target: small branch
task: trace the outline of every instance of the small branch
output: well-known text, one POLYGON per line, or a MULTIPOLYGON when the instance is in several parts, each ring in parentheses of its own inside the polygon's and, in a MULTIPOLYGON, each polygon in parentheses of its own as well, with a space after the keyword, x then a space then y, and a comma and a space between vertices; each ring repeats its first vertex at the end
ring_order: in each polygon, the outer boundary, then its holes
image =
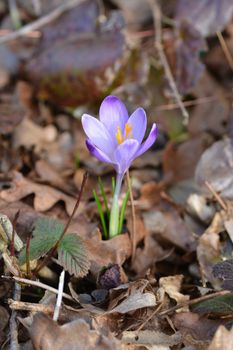
POLYGON ((213 188, 211 184, 207 181, 205 181, 205 184, 208 189, 220 205, 221 206, 223 210, 227 211, 227 207, 223 200, 222 199, 219 195, 213 188))
MULTIPOLYGON (((35 286, 39 288, 41 288, 49 291, 55 294, 58 294, 58 290, 52 287, 38 281, 35 281, 27 279, 14 276, 11 277, 7 276, 2 276, 2 278, 9 280, 13 280, 18 282, 24 284, 35 286)), ((73 301, 75 300, 68 294, 63 292, 62 296, 67 299, 73 301)))
MULTIPOLYGON (((185 101, 184 100, 183 104, 185 107, 190 107, 198 105, 212 102, 218 100, 219 97, 217 96, 205 96, 207 97, 202 97, 195 100, 185 101)), ((176 103, 172 103, 174 104, 168 104, 162 105, 155 107, 155 110, 158 111, 165 111, 177 109, 179 108, 179 105, 176 103)), ((226 94, 224 94, 224 97, 228 98, 232 96, 232 92, 226 94)))
POLYGON ((224 38, 221 32, 219 31, 216 32, 216 33, 221 46, 224 54, 229 65, 232 71, 233 71, 233 59, 228 47, 224 38))
POLYGON ((212 299, 212 298, 228 294, 231 292, 223 290, 209 295, 205 295, 201 297, 183 302, 183 303, 178 304, 173 307, 170 308, 170 309, 163 311, 162 312, 157 315, 159 316, 164 316, 184 307, 184 306, 188 306, 193 305, 206 300, 212 299))
MULTIPOLYGON (((13 310, 11 315, 10 322, 10 345, 9 349, 12 350, 17 350, 19 349, 18 336, 18 328, 16 319, 17 313, 15 310, 13 310)), ((21 297, 21 285, 16 282, 15 281, 14 292, 14 302, 19 302, 19 301, 21 297)))
POLYGON ((54 10, 50 12, 50 13, 27 25, 26 25, 20 29, 5 36, 0 38, 0 44, 14 40, 19 38, 33 31, 37 30, 47 24, 61 16, 63 13, 71 9, 77 5, 83 2, 85 0, 71 0, 65 2, 54 10))
POLYGON ((88 177, 88 173, 86 172, 83 177, 83 178, 79 194, 75 205, 70 217, 69 218, 67 223, 60 237, 48 254, 47 257, 45 257, 35 270, 34 273, 35 274, 39 272, 44 266, 46 266, 49 261, 53 256, 57 250, 58 247, 64 237, 71 222, 79 206, 80 202, 83 192, 88 177))
POLYGON ((188 125, 189 115, 184 105, 181 97, 177 88, 175 81, 173 77, 172 72, 170 67, 166 56, 162 45, 162 27, 161 22, 162 18, 161 14, 161 10, 157 0, 147 0, 151 8, 154 20, 155 32, 155 46, 158 52, 160 60, 163 66, 165 74, 168 80, 170 87, 179 106, 182 113, 184 119, 183 124, 188 125))
POLYGON ((130 178, 129 169, 126 173, 127 179, 127 183, 129 191, 130 201, 131 206, 132 224, 131 240, 132 246, 132 259, 131 257, 132 262, 134 261, 136 249, 136 218, 135 211, 134 200, 133 195, 131 182, 130 178))
POLYGON ((53 318, 54 321, 57 321, 59 317, 60 308, 61 308, 62 299, 64 284, 65 274, 65 270, 63 269, 60 276, 58 290, 58 294, 55 308, 53 318))
POLYGON ((8 303, 10 308, 13 310, 21 310, 35 312, 42 312, 48 314, 52 314, 54 311, 54 306, 49 304, 48 305, 35 303, 31 303, 19 301, 11 300, 13 299, 8 299, 8 303))

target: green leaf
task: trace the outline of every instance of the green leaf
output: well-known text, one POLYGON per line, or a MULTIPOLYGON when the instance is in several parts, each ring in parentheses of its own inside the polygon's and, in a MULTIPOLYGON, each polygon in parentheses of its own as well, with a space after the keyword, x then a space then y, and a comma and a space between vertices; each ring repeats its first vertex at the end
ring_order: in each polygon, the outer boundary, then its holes
MULTIPOLYGON (((54 219, 44 217, 37 219, 35 223, 35 227, 33 231, 33 237, 30 242, 30 260, 38 259, 43 256, 51 249, 62 234, 64 228, 64 224, 54 219)), ((26 247, 24 247, 19 256, 19 264, 22 265, 26 263, 26 247)))
POLYGON ((74 274, 76 278, 77 277, 82 277, 87 274, 90 267, 90 261, 89 261, 87 249, 82 239, 78 235, 74 233, 70 233, 65 236, 61 242, 58 249, 58 260, 65 270, 67 270, 70 274, 74 274))
POLYGON ((108 238, 108 234, 107 227, 104 214, 100 200, 95 190, 93 190, 93 195, 98 209, 101 222, 103 230, 103 233, 106 240, 108 238))
POLYGON ((106 193, 104 189, 104 186, 101 178, 99 176, 98 181, 100 190, 104 201, 106 214, 107 214, 108 218, 110 217, 110 212, 108 207, 108 203, 106 193))
POLYGON ((225 314, 232 313, 233 311, 233 293, 231 293, 224 295, 220 296, 204 301, 200 302, 196 304, 191 307, 192 311, 195 312, 202 314, 210 313, 219 314, 225 314))

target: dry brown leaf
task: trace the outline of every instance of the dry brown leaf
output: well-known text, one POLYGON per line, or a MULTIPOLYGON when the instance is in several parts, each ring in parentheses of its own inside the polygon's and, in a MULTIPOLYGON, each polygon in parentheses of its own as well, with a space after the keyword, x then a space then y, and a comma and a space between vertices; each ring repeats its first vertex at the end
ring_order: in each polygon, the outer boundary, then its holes
POLYGON ((222 248, 222 244, 220 238, 219 233, 223 231, 224 227, 224 224, 222 216, 220 213, 216 213, 213 220, 211 224, 205 232, 200 238, 197 248, 197 256, 201 271, 202 277, 206 280, 210 282, 216 288, 220 288, 220 283, 218 279, 214 278, 212 271, 214 265, 219 258, 221 254, 222 248))
POLYGON ((38 152, 46 148, 46 145, 52 143, 56 140, 57 136, 57 131, 55 127, 51 125, 49 125, 45 127, 44 128, 36 124, 31 120, 26 118, 24 118, 24 119, 18 126, 15 130, 14 135, 14 144, 15 148, 16 148, 22 145, 28 148, 35 146, 35 151, 38 152), (27 135, 27 137, 24 136, 27 135))
POLYGON ((128 234, 123 234, 115 237, 110 240, 103 241, 99 230, 94 230, 91 237, 85 237, 85 239, 89 253, 89 256, 91 263, 90 271, 94 274, 97 275, 103 266, 107 266, 110 264, 117 264, 121 266, 125 261, 126 259, 130 257, 132 248, 130 239, 128 234))
POLYGON ((190 120, 188 126, 189 134, 197 136, 204 132, 211 132, 215 135, 224 135, 227 131, 230 114, 230 101, 227 100, 225 96, 224 97, 225 92, 217 82, 212 78, 208 72, 205 72, 202 77, 199 81, 194 92, 197 98, 203 98, 207 97, 206 103, 202 103, 197 105, 191 115, 190 120), (215 99, 211 101, 208 101, 208 96, 215 97, 215 99))
POLYGON ((204 152, 196 168, 195 175, 195 179, 197 183, 200 187, 203 192, 210 196, 210 193, 206 185, 206 181, 208 181, 216 192, 220 193, 221 196, 229 199, 233 198, 232 188, 233 178, 233 147, 232 140, 228 138, 216 142, 204 152))
MULTIPOLYGON (((37 173, 40 177, 40 180, 44 181, 49 184, 62 190, 67 192, 71 192, 71 186, 62 178, 61 174, 56 171, 47 161, 43 160, 38 160, 35 165, 35 169, 37 173)), ((83 180, 83 175, 82 178, 83 180)))
POLYGON ((168 143, 164 151, 163 156, 163 163, 164 175, 165 181, 172 182, 177 182, 186 179, 193 178, 196 166, 204 150, 208 147, 210 140, 208 135, 202 134, 204 135, 198 135, 198 137, 190 139, 180 144, 176 144, 173 142, 168 143))
MULTIPOLYGON (((181 287, 183 278, 183 275, 174 275, 176 276, 161 277, 159 281, 159 284, 169 296, 170 298, 175 299, 177 303, 182 303, 187 301, 188 299, 189 301, 189 297, 188 295, 184 295, 181 293, 180 292, 181 287)), ((181 309, 184 311, 184 308, 181 309)))
POLYGON ((0 106, 0 134, 8 134, 13 132, 17 125, 21 122, 24 117, 25 113, 19 104, 19 101, 16 100, 15 96, 10 95, 10 96, 6 95, 5 97, 1 95, 0 106))
POLYGON ((138 247, 136 250, 135 258, 132 264, 132 268, 137 274, 141 276, 145 274, 146 270, 151 267, 158 261, 162 260, 168 253, 168 251, 163 249, 151 234, 147 234, 144 240, 144 248, 138 247))
POLYGON ((221 322, 221 320, 214 320, 208 319, 195 313, 189 312, 182 312, 180 313, 176 313, 172 319, 173 323, 174 321, 174 326, 180 331, 183 336, 190 335, 193 339, 197 340, 206 341, 211 340, 217 328, 221 322))
POLYGON ((108 333, 108 335, 104 335, 96 330, 90 329, 90 326, 82 319, 77 319, 72 322, 60 326, 47 316, 41 313, 37 313, 34 317, 32 325, 29 329, 29 333, 35 350, 84 350, 116 350, 120 349, 120 342, 108 333))
MULTIPOLYGON (((34 202, 34 206, 35 210, 40 212, 44 212, 48 210, 54 206, 57 202, 62 201, 65 203, 66 211, 70 216, 77 200, 49 186, 35 183, 23 177, 21 173, 15 172, 13 174, 12 188, 0 191, 0 198, 4 200, 9 203, 14 203, 12 202, 18 201, 29 195, 33 194, 35 195, 34 202)), ((84 204, 81 203, 78 210, 77 215, 82 212, 84 204)))
POLYGON ((111 310, 107 311, 107 314, 111 314, 116 313, 124 314, 129 312, 148 307, 152 307, 156 305, 156 299, 154 294, 145 292, 144 294, 140 291, 135 290, 132 294, 127 297, 127 298, 114 308, 111 310))
POLYGON ((208 346, 208 350, 232 350, 233 348, 233 327, 229 332, 224 326, 220 326, 215 334, 215 335, 209 347, 208 346))
POLYGON ((193 236, 191 231, 180 216, 176 210, 171 207, 169 209, 168 207, 164 210, 154 208, 144 213, 143 216, 146 228, 156 239, 156 236, 161 238, 161 239, 169 241, 172 245, 176 245, 186 251, 194 251, 196 246, 196 242, 193 236))

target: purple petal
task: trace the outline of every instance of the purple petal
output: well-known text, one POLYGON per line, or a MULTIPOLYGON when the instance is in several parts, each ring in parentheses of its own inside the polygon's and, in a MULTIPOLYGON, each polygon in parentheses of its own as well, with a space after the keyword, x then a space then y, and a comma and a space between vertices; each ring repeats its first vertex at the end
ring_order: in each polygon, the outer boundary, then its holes
POLYGON ((124 174, 125 172, 129 167, 135 156, 140 145, 137 140, 132 139, 128 139, 118 146, 114 153, 114 157, 116 162, 119 166, 117 171, 121 174, 124 174))
POLYGON ((113 96, 110 95, 104 99, 100 107, 100 108, 99 114, 100 120, 105 126, 114 139, 114 141, 116 141, 115 134, 116 136, 117 128, 120 127, 122 132, 123 134, 124 132, 124 126, 128 119, 128 113, 125 106, 117 97, 113 96))
POLYGON ((132 138, 135 139, 140 143, 141 143, 144 137, 146 130, 147 123, 147 119, 146 114, 143 108, 139 108, 135 110, 130 117, 127 122, 131 127, 132 125, 132 138))
POLYGON ((154 143, 157 137, 158 132, 158 128, 156 124, 154 123, 152 126, 152 128, 147 138, 141 145, 136 155, 136 157, 140 156, 141 155, 147 151, 154 143))
POLYGON ((109 156, 99 149, 93 144, 91 140, 87 139, 86 141, 86 145, 90 153, 94 156, 99 160, 106 163, 115 164, 109 157, 109 156))
POLYGON ((112 154, 115 148, 115 147, 111 137, 109 133, 105 127, 100 121, 93 117, 85 113, 82 117, 82 125, 85 132, 87 136, 95 146, 96 146, 102 151, 107 154, 112 154))

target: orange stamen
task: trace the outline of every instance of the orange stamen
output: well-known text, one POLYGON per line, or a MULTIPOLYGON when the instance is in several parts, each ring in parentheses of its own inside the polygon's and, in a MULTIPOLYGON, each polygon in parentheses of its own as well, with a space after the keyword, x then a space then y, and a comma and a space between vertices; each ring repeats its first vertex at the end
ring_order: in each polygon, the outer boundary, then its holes
POLYGON ((121 144, 124 140, 121 129, 120 127, 117 127, 117 131, 115 135, 117 140, 118 144, 121 144))
POLYGON ((132 138, 132 126, 130 124, 126 123, 125 126, 125 130, 126 138, 132 138))

